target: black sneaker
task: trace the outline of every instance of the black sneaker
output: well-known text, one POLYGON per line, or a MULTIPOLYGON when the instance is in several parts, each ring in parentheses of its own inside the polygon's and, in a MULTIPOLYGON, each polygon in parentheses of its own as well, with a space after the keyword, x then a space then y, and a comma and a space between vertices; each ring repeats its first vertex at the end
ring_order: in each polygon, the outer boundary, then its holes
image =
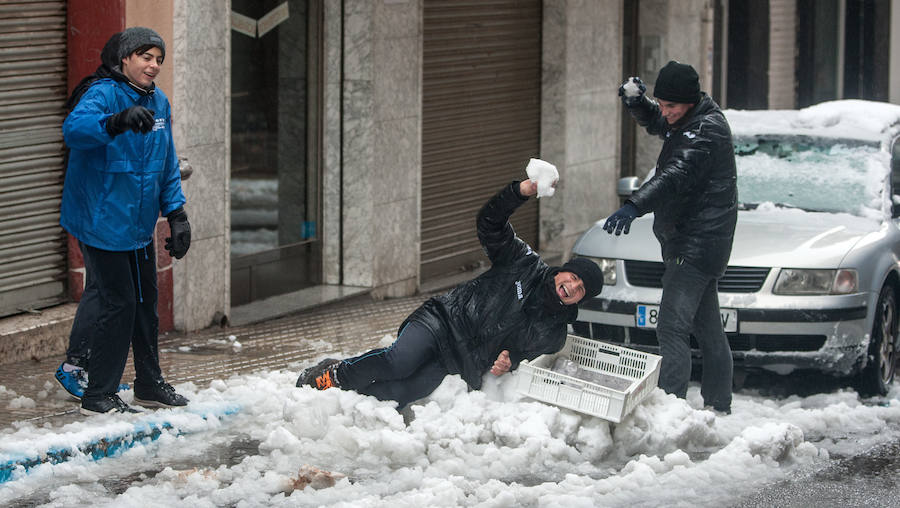
POLYGON ((167 383, 163 382, 153 386, 147 387, 134 382, 134 402, 145 407, 177 407, 186 406, 189 400, 183 396, 176 393, 173 387, 167 383))
POLYGON ((333 358, 325 358, 317 364, 302 371, 296 383, 296 387, 309 386, 319 389, 325 389, 334 386, 338 386, 336 382, 336 375, 331 375, 332 370, 334 372, 341 361, 333 358), (317 378, 322 377, 325 373, 329 373, 328 377, 330 381, 327 386, 320 386, 320 383, 317 383, 317 378))
POLYGON ((115 394, 107 394, 97 397, 82 397, 80 413, 87 416, 116 412, 121 413, 138 413, 140 411, 129 406, 124 402, 115 394))

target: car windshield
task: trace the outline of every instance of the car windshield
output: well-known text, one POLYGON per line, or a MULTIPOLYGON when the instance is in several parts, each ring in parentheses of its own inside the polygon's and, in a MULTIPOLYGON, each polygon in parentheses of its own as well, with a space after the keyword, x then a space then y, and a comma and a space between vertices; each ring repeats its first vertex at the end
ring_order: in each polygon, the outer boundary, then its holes
POLYGON ((880 208, 880 193, 884 170, 877 161, 878 147, 859 143, 837 143, 833 140, 824 141, 807 138, 758 138, 737 140, 735 146, 737 169, 738 194, 742 209, 754 209, 762 205, 772 205, 780 207, 868 216, 880 208))

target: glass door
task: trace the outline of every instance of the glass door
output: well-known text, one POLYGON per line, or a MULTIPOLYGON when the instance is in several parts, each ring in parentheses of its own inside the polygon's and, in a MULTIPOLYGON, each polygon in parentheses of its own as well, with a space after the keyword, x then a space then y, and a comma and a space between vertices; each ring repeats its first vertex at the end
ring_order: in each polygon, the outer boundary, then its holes
POLYGON ((321 0, 232 0, 231 143, 231 299, 234 306, 319 284, 321 275, 320 184, 320 122, 319 101, 321 57, 320 30, 321 0))

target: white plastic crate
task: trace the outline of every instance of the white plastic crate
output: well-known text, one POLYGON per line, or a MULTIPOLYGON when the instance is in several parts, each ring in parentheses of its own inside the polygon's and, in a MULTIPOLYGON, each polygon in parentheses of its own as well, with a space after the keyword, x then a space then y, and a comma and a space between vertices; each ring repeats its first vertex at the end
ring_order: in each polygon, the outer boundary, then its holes
POLYGON ((618 423, 652 392, 657 385, 661 360, 660 356, 569 334, 564 348, 556 354, 540 356, 532 361, 523 361, 518 368, 517 391, 532 398, 618 423), (601 374, 612 380, 619 381, 618 385, 628 385, 623 389, 606 386, 556 372, 550 369, 559 356, 566 357, 577 364, 579 368, 601 374))

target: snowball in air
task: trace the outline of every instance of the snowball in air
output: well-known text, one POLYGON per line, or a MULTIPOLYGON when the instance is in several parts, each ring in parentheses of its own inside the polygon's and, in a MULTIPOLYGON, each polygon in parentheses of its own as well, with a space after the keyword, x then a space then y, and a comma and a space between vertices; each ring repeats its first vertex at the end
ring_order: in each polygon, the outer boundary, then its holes
POLYGON ((555 166, 543 160, 531 158, 526 168, 526 172, 530 180, 536 182, 538 186, 537 191, 537 197, 552 196, 555 191, 554 184, 559 180, 559 174, 555 166))

